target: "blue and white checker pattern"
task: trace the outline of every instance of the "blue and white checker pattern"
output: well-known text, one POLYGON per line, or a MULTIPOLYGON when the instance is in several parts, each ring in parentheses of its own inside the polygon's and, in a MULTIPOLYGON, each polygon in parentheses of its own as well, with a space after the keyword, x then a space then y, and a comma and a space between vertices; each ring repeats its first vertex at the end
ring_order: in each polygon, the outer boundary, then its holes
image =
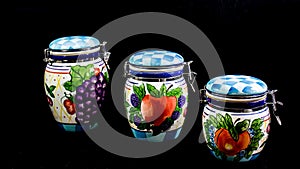
POLYGON ((100 42, 96 38, 88 36, 69 36, 67 37, 63 37, 53 40, 49 45, 49 49, 56 50, 77 50, 89 48, 92 48, 100 45, 100 42))
POLYGON ((168 66, 180 64, 184 62, 184 60, 182 56, 177 53, 169 51, 161 50, 143 50, 145 51, 140 51, 136 53, 135 53, 130 57, 129 62, 131 64, 141 66, 168 66))
POLYGON ((206 89, 211 92, 214 93, 218 94, 234 96, 235 95, 241 96, 246 95, 256 95, 265 93, 268 89, 266 83, 261 80, 257 78, 249 76, 243 75, 226 75, 222 76, 216 77, 210 80, 206 85, 206 89))

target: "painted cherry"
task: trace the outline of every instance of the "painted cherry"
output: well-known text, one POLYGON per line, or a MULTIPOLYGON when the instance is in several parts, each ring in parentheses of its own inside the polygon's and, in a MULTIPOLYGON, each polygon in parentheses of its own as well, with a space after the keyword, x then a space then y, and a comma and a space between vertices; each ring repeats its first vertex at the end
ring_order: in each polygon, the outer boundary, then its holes
POLYGON ((63 104, 69 114, 71 115, 75 114, 76 110, 75 109, 75 104, 73 100, 73 96, 71 94, 67 94, 66 91, 64 94, 65 96, 61 98, 66 98, 63 102, 63 104))

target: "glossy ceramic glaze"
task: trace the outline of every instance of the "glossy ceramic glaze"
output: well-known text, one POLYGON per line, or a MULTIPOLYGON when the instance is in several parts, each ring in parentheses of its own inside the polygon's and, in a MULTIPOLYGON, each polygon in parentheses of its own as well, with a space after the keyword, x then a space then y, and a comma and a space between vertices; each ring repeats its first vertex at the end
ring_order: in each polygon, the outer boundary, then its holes
POLYGON ((129 124, 133 133, 134 137, 148 141, 159 142, 163 142, 161 141, 176 139, 180 133, 185 120, 185 114, 187 113, 188 101, 188 88, 185 80, 183 76, 183 68, 185 63, 182 56, 173 52, 161 50, 145 50, 134 53, 124 67, 128 67, 128 71, 125 70, 127 78, 124 90, 124 103, 127 113, 129 124))
POLYGON ((104 44, 102 44, 95 38, 87 36, 70 36, 56 39, 49 44, 49 48, 45 49, 45 60, 47 63, 44 74, 44 86, 48 103, 54 118, 60 127, 67 131, 81 131, 83 126, 89 129, 96 127, 97 123, 93 117, 100 112, 101 105, 105 97, 106 86, 109 81, 107 59, 109 57, 109 53, 105 53, 104 44))
POLYGON ((271 119, 269 107, 267 105, 268 86, 261 80, 254 77, 242 75, 224 75, 212 79, 205 85, 205 91, 206 103, 202 115, 202 123, 205 140, 207 145, 211 152, 216 158, 224 160, 242 162, 254 160, 259 156, 265 145, 269 136, 271 119))

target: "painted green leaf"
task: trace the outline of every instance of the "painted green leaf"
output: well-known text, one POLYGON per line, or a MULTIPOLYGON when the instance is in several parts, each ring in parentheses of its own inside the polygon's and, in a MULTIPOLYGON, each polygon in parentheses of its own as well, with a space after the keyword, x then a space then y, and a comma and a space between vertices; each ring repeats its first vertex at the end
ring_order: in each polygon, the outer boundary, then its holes
POLYGON ((130 123, 134 123, 134 114, 130 114, 129 117, 129 121, 130 123))
POLYGON ((53 85, 52 84, 49 88, 49 91, 52 92, 53 92, 53 90, 57 87, 53 85))
POLYGON ((166 94, 166 85, 164 84, 163 83, 160 89, 160 94, 161 96, 165 96, 166 94))
POLYGON ((142 98, 141 97, 142 93, 140 91, 139 87, 135 85, 133 85, 133 90, 135 94, 136 94, 140 101, 142 98))
POLYGON ((140 114, 142 113, 136 113, 135 115, 139 117, 141 119, 143 119, 142 115, 140 114))
POLYGON ((148 129, 149 127, 149 123, 141 123, 136 127, 141 130, 148 129))
POLYGON ((206 132, 209 136, 209 132, 207 131, 209 131, 210 123, 206 122, 204 122, 204 127, 206 131, 206 132))
POLYGON ((137 108, 133 107, 131 107, 129 111, 130 114, 139 114, 140 112, 137 108))
POLYGON ((209 148, 213 149, 214 148, 214 144, 209 141, 207 144, 209 148))
POLYGON ((255 134, 252 139, 252 142, 258 142, 264 135, 263 131, 262 133, 261 130, 258 131, 255 131, 255 134))
POLYGON ((168 91, 166 95, 169 96, 176 96, 178 99, 179 97, 183 92, 182 93, 182 88, 178 87, 174 89, 173 89, 169 91, 168 91))
POLYGON ((218 129, 218 122, 215 116, 211 115, 209 115, 209 119, 210 119, 213 126, 218 129))
POLYGON ((204 128, 206 135, 207 138, 209 138, 209 124, 205 122, 204 123, 204 128))
POLYGON ((221 115, 223 114, 217 113, 216 116, 218 122, 224 122, 225 120, 223 116, 221 115))
POLYGON ((130 104, 126 101, 125 100, 124 105, 126 108, 130 107, 130 104))
POLYGON ((91 79, 90 78, 93 74, 94 76, 94 65, 92 64, 88 64, 90 65, 83 66, 79 65, 73 66, 72 65, 70 74, 72 78, 72 82, 74 82, 78 81, 83 82, 85 80, 91 79))
POLYGON ((182 108, 179 108, 178 105, 176 105, 175 110, 176 111, 178 111, 181 115, 182 111, 182 108))
POLYGON ((142 95, 142 99, 146 94, 146 92, 144 84, 141 84, 139 87, 142 95))
POLYGON ((217 113, 216 116, 217 123, 218 127, 216 128, 225 128, 224 123, 225 125, 225 118, 219 113, 217 113))
POLYGON ((262 125, 263 124, 263 120, 260 118, 256 118, 258 119, 253 120, 251 125, 251 129, 252 128, 255 130, 259 129, 262 125))
POLYGON ((160 92, 160 91, 155 88, 156 87, 152 85, 147 83, 146 86, 148 91, 151 96, 159 98, 161 97, 160 92))
POLYGON ((224 128, 224 123, 222 121, 218 121, 218 125, 217 123, 218 127, 216 128, 224 128))
POLYGON ((234 126, 233 128, 229 128, 228 130, 232 138, 236 141, 237 141, 239 137, 238 134, 237 130, 236 130, 234 126))
POLYGON ((259 147, 259 143, 257 142, 252 142, 249 146, 250 151, 254 151, 255 150, 259 147))
POLYGON ((76 90, 77 87, 81 85, 84 81, 90 79, 94 74, 94 65, 92 64, 88 64, 90 65, 83 66, 79 65, 73 66, 72 65, 70 73, 71 79, 70 81, 65 82, 63 86, 65 87, 65 89, 72 92, 76 90))
POLYGON ((244 157, 247 159, 250 158, 253 153, 253 151, 249 150, 251 151, 247 151, 244 157))
POLYGON ((53 95, 53 90, 57 87, 53 85, 50 86, 50 87, 46 84, 45 83, 46 89, 46 90, 51 97, 54 98, 55 98, 54 93, 53 95))
POLYGON ((145 89, 144 84, 142 84, 139 86, 133 85, 133 90, 135 94, 136 94, 140 101, 142 101, 142 100, 144 97, 146 93, 145 89))
POLYGON ((74 86, 72 85, 72 81, 68 81, 63 84, 63 85, 66 90, 71 91, 75 91, 76 89, 75 88, 73 89, 74 86))
POLYGON ((104 74, 104 78, 105 78, 108 83, 109 81, 109 76, 108 72, 105 72, 104 74))
POLYGON ((203 123, 206 124, 211 125, 211 121, 212 120, 208 119, 203 123))
POLYGON ((221 152, 219 150, 215 149, 215 151, 214 151, 216 156, 220 156, 221 154, 221 152))
POLYGON ((69 95, 68 98, 68 99, 74 103, 75 101, 73 95, 69 95))
POLYGON ((227 113, 226 112, 224 119, 225 117, 226 126, 227 124, 227 129, 234 127, 231 116, 227 113))
POLYGON ((250 120, 248 119, 246 119, 242 121, 237 123, 235 127, 238 133, 242 133, 242 132, 247 130, 250 125, 250 120))

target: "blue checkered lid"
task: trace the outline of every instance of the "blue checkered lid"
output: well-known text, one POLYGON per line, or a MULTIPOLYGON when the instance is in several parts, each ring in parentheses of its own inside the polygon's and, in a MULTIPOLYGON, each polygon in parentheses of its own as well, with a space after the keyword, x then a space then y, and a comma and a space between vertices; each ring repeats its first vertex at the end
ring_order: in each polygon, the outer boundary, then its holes
POLYGON ((129 63, 134 65, 141 66, 156 66, 154 67, 161 66, 168 66, 182 64, 184 61, 183 57, 179 54, 174 52, 163 50, 154 50, 151 49, 147 50, 139 51, 130 56, 129 63))
POLYGON ((96 38, 89 36, 70 36, 66 37, 62 37, 54 40, 49 44, 49 49, 54 50, 68 51, 79 50, 84 50, 96 47, 100 45, 100 42, 96 38))
POLYGON ((225 76, 220 76, 213 78, 206 84, 206 88, 209 92, 224 95, 235 96, 242 96, 257 95, 265 93, 268 89, 266 83, 261 80, 257 78, 249 76, 243 75, 223 75, 225 76))

